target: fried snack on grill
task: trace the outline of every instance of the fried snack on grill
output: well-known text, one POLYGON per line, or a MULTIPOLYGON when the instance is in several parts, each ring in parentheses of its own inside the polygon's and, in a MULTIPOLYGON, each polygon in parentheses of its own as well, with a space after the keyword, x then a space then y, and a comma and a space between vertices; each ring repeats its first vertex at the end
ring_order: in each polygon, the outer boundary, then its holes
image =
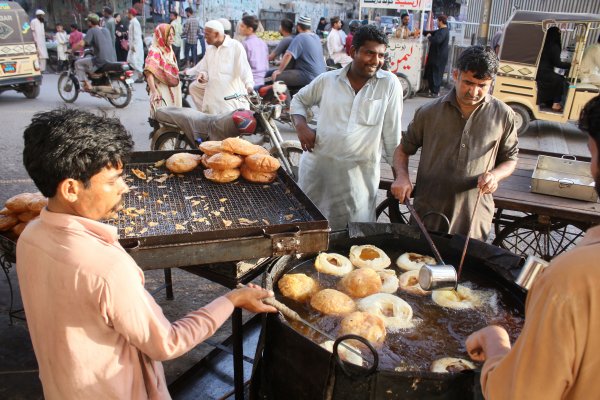
POLYGON ((14 215, 0 215, 0 231, 2 232, 10 230, 16 225, 19 223, 19 222, 18 218, 14 215))
POLYGON ((418 278, 419 274, 419 270, 411 270, 401 274, 399 278, 399 288, 404 291, 417 295, 425 295, 430 293, 429 291, 425 291, 419 284, 418 278))
POLYGON ((208 179, 214 182, 221 183, 226 183, 234 181, 239 178, 240 174, 240 170, 238 169, 215 170, 211 169, 205 169, 204 172, 204 176, 208 179))
POLYGON ((430 367, 430 372, 443 373, 455 373, 467 370, 472 370, 476 368, 475 364, 470 361, 458 358, 450 357, 445 357, 437 360, 433 361, 430 367))
POLYGON ((273 172, 277 171, 280 167, 280 163, 278 159, 267 154, 258 153, 246 157, 244 161, 245 165, 250 169, 254 171, 261 172, 273 172))
POLYGON ((347 295, 339 291, 332 289, 325 289, 318 292, 312 296, 310 303, 312 307, 323 314, 332 315, 343 315, 354 311, 356 308, 355 302, 347 295))
POLYGON ((318 290, 318 285, 316 281, 304 274, 285 274, 278 282, 278 286, 283 296, 294 300, 300 302, 308 301, 313 294, 318 290))
POLYGON ((260 172, 254 171, 248 168, 246 164, 241 165, 241 173, 244 178, 248 181, 255 183, 270 183, 274 181, 277 176, 277 172, 260 172))
POLYGON ((25 211, 27 212, 20 213, 16 215, 19 221, 24 222, 28 222, 35 218, 39 216, 39 212, 35 211, 25 211))
MULTIPOLYGON (((344 361, 360 366, 363 364, 363 359, 358 354, 354 353, 342 345, 340 344, 337 349, 338 354, 340 358, 344 361)), ((331 353, 333 353, 333 349, 334 341, 329 340, 320 344, 321 347, 325 349, 331 353)), ((354 346, 349 344, 348 341, 343 341, 342 343, 351 348, 357 353, 361 353, 359 349, 354 346)))
POLYGON ((4 208, 0 210, 0 215, 9 215, 13 214, 13 212, 7 208, 5 206, 4 208))
POLYGON ((349 259, 339 254, 335 253, 320 253, 317 257, 315 261, 315 267, 319 272, 331 275, 338 276, 343 276, 347 274, 353 270, 353 266, 349 259))
POLYGON ((29 202, 36 197, 33 193, 22 193, 14 196, 10 198, 6 201, 5 206, 8 209, 13 213, 17 214, 18 213, 29 211, 29 202))
POLYGON ((382 282, 376 271, 370 268, 360 268, 352 271, 345 276, 340 281, 340 288, 346 293, 355 298, 361 298, 380 292, 382 286, 382 282))
POLYGON ((351 246, 349 259, 357 268, 371 268, 375 270, 381 270, 387 268, 391 263, 391 261, 384 251, 372 245, 364 245, 360 246, 351 246))
POLYGON ((270 151, 265 148, 261 146, 257 145, 252 145, 254 146, 254 150, 256 150, 257 151, 253 154, 263 154, 270 155, 270 151))
POLYGON ((201 158, 201 164, 206 168, 210 168, 207 163, 208 158, 210 157, 212 157, 207 154, 203 154, 201 158))
POLYGON ((399 280, 397 276, 395 271, 390 269, 384 269, 377 272, 381 280, 382 284, 380 292, 385 293, 394 293, 398 290, 399 284, 399 280))
POLYGON ((408 252, 403 254, 397 259, 396 264, 399 268, 405 271, 415 270, 419 270, 422 266, 426 264, 431 265, 437 265, 436 260, 432 257, 423 255, 416 253, 408 252))
POLYGON ((43 208, 47 205, 48 201, 46 197, 45 197, 40 193, 34 193, 30 198, 30 200, 27 205, 29 211, 33 212, 37 212, 39 214, 43 208))
POLYGON ((240 167, 243 161, 242 157, 230 153, 224 152, 220 152, 209 157, 206 161, 208 168, 215 170, 221 170, 232 169, 240 167))
POLYGON ((386 327, 389 331, 394 332, 403 329, 408 329, 414 327, 414 322, 412 321, 413 313, 412 308, 407 302, 400 298, 391 294, 383 293, 378 293, 357 301, 357 306, 359 310, 364 311, 377 316, 382 319, 386 327))
POLYGON ((220 141, 204 141, 206 142, 202 142, 199 146, 199 149, 205 154, 209 156, 211 156, 218 153, 223 151, 221 147, 222 142, 220 141))
POLYGON ((436 290, 432 291, 432 300, 437 304, 443 307, 457 309, 470 309, 478 307, 482 305, 482 299, 479 293, 463 285, 458 285, 456 290, 436 290))
POLYGON ((340 326, 339 336, 354 334, 364 338, 373 344, 381 344, 385 341, 386 333, 385 324, 381 318, 367 312, 357 311, 348 315, 341 321, 340 326))
POLYGON ((132 169, 132 173, 138 178, 142 180, 146 180, 147 178, 147 176, 145 172, 139 169, 134 169, 136 168, 132 169))
POLYGON ((17 236, 20 236, 23 231, 27 225, 29 223, 25 222, 21 222, 19 223, 13 227, 11 231, 17 236))
POLYGON ((191 171, 197 167, 201 159, 201 156, 197 154, 187 153, 176 153, 171 156, 167 159, 165 164, 168 169, 172 172, 177 173, 183 173, 191 171))
POLYGON ((248 156, 256 153, 259 151, 255 145, 241 138, 234 137, 232 138, 228 138, 223 140, 221 144, 222 151, 233 153, 245 156, 248 156))

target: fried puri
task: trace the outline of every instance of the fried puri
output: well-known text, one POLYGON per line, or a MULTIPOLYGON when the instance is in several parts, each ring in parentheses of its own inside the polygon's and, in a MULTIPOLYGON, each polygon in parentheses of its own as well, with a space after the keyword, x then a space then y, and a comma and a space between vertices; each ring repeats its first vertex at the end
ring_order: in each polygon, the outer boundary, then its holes
POLYGON ((221 183, 225 183, 234 181, 239 178, 240 174, 239 169, 230 169, 222 170, 204 169, 204 176, 208 179, 214 182, 221 183))
POLYGON ((244 163, 241 168, 241 175, 248 181, 255 183, 270 183, 274 181, 277 176, 277 172, 260 172, 252 170, 244 163))
POLYGON ((346 293, 355 298, 361 298, 380 292, 382 285, 382 281, 377 272, 370 268, 359 268, 350 272, 341 279, 340 284, 340 288, 346 293))
POLYGON ((280 167, 280 163, 278 159, 267 154, 258 153, 249 156, 245 158, 244 162, 247 167, 253 171, 262 172, 273 172, 277 171, 280 167))
POLYGON ((317 282, 313 279, 304 274, 285 274, 278 282, 278 286, 283 296, 299 302, 304 302, 310 299, 313 294, 318 290, 317 282))
POLYGON ((216 170, 223 170, 232 169, 240 167, 243 161, 242 157, 232 154, 224 152, 220 152, 209 157, 206 161, 208 168, 216 170))
POLYGON ((178 173, 185 173, 191 171, 197 167, 201 159, 201 156, 197 154, 187 153, 176 153, 169 157, 166 161, 166 166, 171 172, 178 173))
POLYGON ((355 302, 347 295, 334 289, 324 289, 312 296, 310 303, 312 307, 323 314, 332 315, 341 315, 349 313, 355 310, 356 308, 355 302))
POLYGON ((221 143, 221 147, 222 151, 233 153, 245 156, 248 156, 257 153, 258 151, 254 145, 246 140, 236 137, 224 139, 221 143))
POLYGON ((200 144, 199 147, 202 152, 208 156, 211 156, 220 152, 223 151, 221 147, 222 142, 220 141, 205 141, 200 144))
POLYGON ((358 268, 371 268, 375 270, 379 270, 387 268, 391 263, 391 261, 384 251, 372 245, 363 245, 361 246, 352 246, 350 250, 349 260, 358 268))
POLYGON ((11 229, 16 225, 19 223, 19 219, 14 215, 0 215, 0 231, 7 231, 11 229))
POLYGON ((385 340, 386 334, 386 330, 385 325, 382 319, 367 312, 356 311, 348 315, 341 321, 339 335, 341 336, 350 334, 354 334, 362 337, 374 344, 381 344, 385 340))

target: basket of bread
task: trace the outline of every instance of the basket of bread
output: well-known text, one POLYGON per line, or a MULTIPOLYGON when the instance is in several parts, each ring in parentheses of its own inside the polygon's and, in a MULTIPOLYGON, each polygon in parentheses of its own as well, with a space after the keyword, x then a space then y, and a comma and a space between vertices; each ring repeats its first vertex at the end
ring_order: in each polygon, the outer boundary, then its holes
POLYGON ((47 198, 40 193, 21 193, 9 198, 6 202, 4 208, 0 210, 0 232, 5 235, 16 240, 23 231, 29 222, 39 216, 40 212, 47 204, 47 198))

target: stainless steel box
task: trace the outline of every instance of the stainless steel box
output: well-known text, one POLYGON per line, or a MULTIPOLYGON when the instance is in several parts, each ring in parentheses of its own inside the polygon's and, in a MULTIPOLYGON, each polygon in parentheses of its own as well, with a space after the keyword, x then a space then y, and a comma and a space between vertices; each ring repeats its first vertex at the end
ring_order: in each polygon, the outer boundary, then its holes
POLYGON ((593 202, 598 202, 598 196, 594 187, 594 180, 590 171, 590 163, 566 158, 561 158, 539 155, 536 166, 532 176, 531 192, 593 202))

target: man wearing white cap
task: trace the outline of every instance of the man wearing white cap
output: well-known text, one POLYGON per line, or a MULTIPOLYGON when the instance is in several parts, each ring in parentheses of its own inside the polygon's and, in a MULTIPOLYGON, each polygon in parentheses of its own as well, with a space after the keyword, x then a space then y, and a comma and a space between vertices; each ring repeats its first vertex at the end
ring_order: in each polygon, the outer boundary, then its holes
POLYGON ((46 46, 45 35, 45 31, 44 20, 45 12, 39 8, 35 13, 36 17, 30 23, 31 29, 33 33, 33 37, 36 44, 40 65, 40 71, 44 72, 46 68, 46 63, 48 58, 48 54, 46 46))
POLYGON ((187 75, 197 75, 198 79, 190 85, 190 94, 198 110, 209 114, 218 114, 241 109, 249 109, 249 105, 246 99, 224 100, 224 97, 236 94, 241 94, 253 91, 254 83, 251 67, 248 62, 246 53, 242 44, 225 35, 223 26, 218 20, 210 20, 205 25, 205 38, 208 46, 205 57, 194 67, 185 71, 187 75))

